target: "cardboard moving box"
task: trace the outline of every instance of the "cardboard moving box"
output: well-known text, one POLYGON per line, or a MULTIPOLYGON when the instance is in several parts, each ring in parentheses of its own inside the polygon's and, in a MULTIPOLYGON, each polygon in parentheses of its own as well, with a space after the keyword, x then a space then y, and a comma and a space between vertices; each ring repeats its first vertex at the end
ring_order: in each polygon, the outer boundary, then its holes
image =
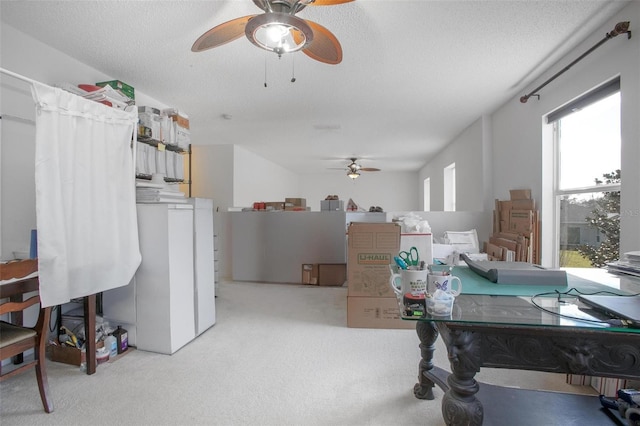
POLYGON ((513 189, 509 191, 510 193, 510 199, 513 200, 524 200, 531 199, 531 190, 529 189, 513 189))
POLYGON ((489 255, 489 260, 518 261, 540 264, 540 218, 535 201, 531 197, 531 190, 527 189, 510 190, 510 200, 495 200, 495 208, 493 214, 493 232, 488 241, 484 242, 483 250, 489 255))
POLYGON ((377 223, 351 222, 348 228, 348 261, 347 266, 348 296, 371 297, 391 297, 395 298, 395 294, 390 285, 389 280, 391 272, 389 266, 394 262, 393 258, 398 254, 400 247, 400 233, 401 227, 396 223, 377 223))
POLYGON ((346 280, 347 276, 347 271, 346 264, 342 263, 343 264, 318 264, 318 286, 343 286, 346 280))
POLYGON ((320 201, 321 207, 321 211, 344 211, 344 201, 342 200, 322 200, 320 201))
POLYGON ((285 207, 288 206, 306 207, 306 199, 304 198, 285 198, 285 207))
POLYGON ((302 264, 302 284, 318 285, 318 264, 302 264))
POLYGON ((347 277, 346 264, 342 263, 337 263, 333 264, 302 264, 302 283, 306 284, 324 286, 343 286, 347 277))
POLYGON ((397 298, 395 297, 347 297, 347 326, 351 328, 367 328, 390 329, 415 329, 417 321, 403 320, 400 317, 400 310, 397 298))

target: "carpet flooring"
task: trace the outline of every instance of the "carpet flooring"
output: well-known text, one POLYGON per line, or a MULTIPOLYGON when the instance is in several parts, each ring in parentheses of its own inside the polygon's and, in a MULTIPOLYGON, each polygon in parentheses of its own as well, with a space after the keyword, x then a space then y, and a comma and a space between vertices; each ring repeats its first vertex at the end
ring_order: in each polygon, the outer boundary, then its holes
MULTIPOLYGON (((53 362, 47 364, 50 388, 55 407, 52 414, 44 413, 39 399, 34 372, 27 372, 1 384, 0 421, 1 425, 104 425, 121 424, 144 425, 402 425, 406 424, 443 425, 440 408, 443 393, 436 387, 434 401, 418 400, 412 395, 420 357, 419 342, 414 330, 359 329, 346 327, 346 287, 322 287, 286 284, 221 282, 216 299, 217 321, 214 326, 171 356, 135 350, 114 361, 99 365, 96 374, 88 376, 74 366, 53 362)), ((565 375, 522 371, 484 369, 475 377, 480 381, 516 387, 586 393, 595 393, 588 387, 565 384, 565 375)), ((438 341, 435 364, 447 369, 448 363, 444 346, 438 341)))

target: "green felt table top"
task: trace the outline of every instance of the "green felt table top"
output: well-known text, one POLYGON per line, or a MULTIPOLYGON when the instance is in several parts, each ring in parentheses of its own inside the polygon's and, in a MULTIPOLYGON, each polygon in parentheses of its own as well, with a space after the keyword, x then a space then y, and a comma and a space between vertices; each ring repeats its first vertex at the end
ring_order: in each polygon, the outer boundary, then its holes
MULTIPOLYGON (((573 288, 582 293, 590 294, 602 291, 608 291, 618 294, 628 294, 628 292, 609 286, 573 275, 567 273, 567 286, 528 285, 512 284, 500 284, 494 283, 479 275, 474 272, 466 266, 457 266, 453 268, 452 274, 459 277, 463 285, 462 294, 518 296, 531 296, 538 295, 542 293, 551 293, 550 296, 555 295, 556 291, 564 293, 573 288)), ((448 267, 434 266, 434 270, 448 269, 448 267)))

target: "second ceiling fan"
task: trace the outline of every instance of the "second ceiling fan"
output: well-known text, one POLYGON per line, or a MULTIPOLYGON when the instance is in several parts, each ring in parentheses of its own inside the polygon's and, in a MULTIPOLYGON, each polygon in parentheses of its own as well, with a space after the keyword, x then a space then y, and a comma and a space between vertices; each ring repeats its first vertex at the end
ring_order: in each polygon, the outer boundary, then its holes
POLYGON ((330 6, 350 2, 355 0, 252 0, 258 7, 263 10, 263 14, 244 16, 221 24, 207 31, 196 40, 191 49, 194 52, 200 52, 226 44, 244 35, 255 45, 263 49, 274 52, 280 56, 285 53, 301 51, 312 59, 329 64, 339 64, 342 60, 342 48, 336 37, 326 28, 312 21, 301 19, 295 15, 307 6, 330 6))
POLYGON ((350 158, 351 163, 347 167, 347 176, 352 179, 356 179, 360 174, 360 172, 371 172, 382 171, 378 168, 367 167, 363 167, 357 163, 357 158, 350 158))

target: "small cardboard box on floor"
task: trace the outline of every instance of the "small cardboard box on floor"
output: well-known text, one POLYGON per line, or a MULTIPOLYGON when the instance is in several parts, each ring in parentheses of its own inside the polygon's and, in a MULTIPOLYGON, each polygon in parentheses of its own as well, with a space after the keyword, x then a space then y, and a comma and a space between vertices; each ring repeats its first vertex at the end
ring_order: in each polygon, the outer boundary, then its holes
POLYGON ((302 284, 318 285, 318 264, 302 264, 302 284))
POLYGON ((397 328, 406 329, 415 328, 415 322, 400 320, 400 311, 396 296, 389 284, 390 274, 389 266, 400 249, 400 235, 401 227, 394 223, 376 223, 352 222, 348 229, 348 252, 347 275, 348 288, 347 307, 347 326, 357 328, 397 328))
POLYGON ((337 264, 318 264, 318 286, 343 286, 346 280, 346 264, 342 263, 337 264))
POLYGON ((302 264, 302 283, 306 284, 324 286, 343 286, 346 280, 346 264, 342 263, 337 264, 302 264))

